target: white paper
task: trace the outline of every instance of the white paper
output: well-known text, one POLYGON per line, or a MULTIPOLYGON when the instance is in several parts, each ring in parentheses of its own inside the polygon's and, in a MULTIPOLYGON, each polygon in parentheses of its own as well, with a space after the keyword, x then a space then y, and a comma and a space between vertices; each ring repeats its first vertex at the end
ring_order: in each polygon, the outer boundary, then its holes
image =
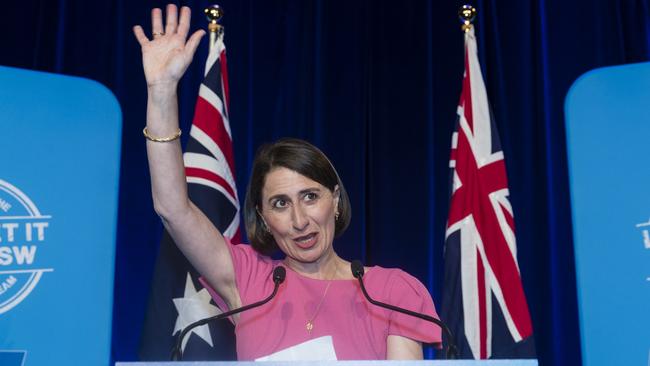
POLYGON ((254 361, 293 361, 297 360, 304 361, 337 360, 332 338, 331 336, 322 336, 288 348, 266 356, 258 358, 254 361))

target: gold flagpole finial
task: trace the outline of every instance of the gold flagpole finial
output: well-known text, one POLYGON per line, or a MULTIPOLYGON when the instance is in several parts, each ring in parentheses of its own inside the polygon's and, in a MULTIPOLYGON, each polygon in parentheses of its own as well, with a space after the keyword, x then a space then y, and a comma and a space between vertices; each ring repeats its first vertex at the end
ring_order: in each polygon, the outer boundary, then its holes
POLYGON ((210 34, 210 50, 211 50, 216 41, 218 37, 222 35, 224 31, 224 27, 221 25, 219 23, 223 16, 224 12, 222 8, 215 4, 205 8, 204 13, 206 17, 209 22, 208 27, 210 34))
POLYGON ((475 18, 477 13, 476 8, 467 4, 460 7, 458 14, 460 19, 462 23, 461 29, 466 33, 473 27, 472 23, 475 18))
POLYGON ((223 9, 216 4, 205 8, 204 12, 209 23, 208 27, 211 32, 218 32, 222 31, 223 27, 219 23, 224 14, 223 9))

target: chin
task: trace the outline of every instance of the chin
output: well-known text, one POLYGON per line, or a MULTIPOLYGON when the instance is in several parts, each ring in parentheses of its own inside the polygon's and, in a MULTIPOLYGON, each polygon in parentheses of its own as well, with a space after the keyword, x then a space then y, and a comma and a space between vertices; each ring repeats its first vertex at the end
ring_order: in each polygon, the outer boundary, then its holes
POLYGON ((322 253, 312 253, 306 254, 308 253, 303 253, 303 255, 301 255, 298 257, 301 262, 308 263, 312 263, 317 261, 322 257, 322 253))
POLYGON ((306 251, 301 249, 302 253, 296 253, 296 255, 291 257, 294 259, 302 263, 314 263, 316 262, 323 257, 323 252, 320 250, 315 246, 316 247, 310 248, 308 253, 304 252, 306 251))

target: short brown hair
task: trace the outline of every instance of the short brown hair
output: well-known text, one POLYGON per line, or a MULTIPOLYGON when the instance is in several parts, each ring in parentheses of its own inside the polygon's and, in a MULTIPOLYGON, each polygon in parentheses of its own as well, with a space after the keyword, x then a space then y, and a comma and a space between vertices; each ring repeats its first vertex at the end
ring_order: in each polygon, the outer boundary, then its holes
POLYGON ((261 206, 262 192, 267 174, 274 168, 283 167, 294 171, 322 185, 333 192, 338 184, 340 194, 338 208, 339 216, 335 223, 335 237, 339 237, 347 228, 351 219, 351 205, 345 188, 331 162, 321 150, 304 140, 292 138, 283 138, 274 143, 262 145, 257 151, 253 164, 251 175, 247 189, 244 207, 244 219, 249 240, 253 248, 261 254, 269 255, 279 249, 275 239, 265 228, 257 209, 261 206))

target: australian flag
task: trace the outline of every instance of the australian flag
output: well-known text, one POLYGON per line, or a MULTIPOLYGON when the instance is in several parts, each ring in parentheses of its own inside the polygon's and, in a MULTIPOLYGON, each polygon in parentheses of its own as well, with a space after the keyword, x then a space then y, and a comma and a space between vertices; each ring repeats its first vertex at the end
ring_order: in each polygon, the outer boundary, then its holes
POLYGON ((465 70, 460 101, 457 111, 458 117, 452 139, 450 162, 452 181, 452 189, 446 233, 445 254, 445 271, 441 315, 454 334, 460 357, 477 359, 498 358, 535 358, 535 352, 532 327, 517 260, 514 219, 512 207, 510 203, 505 163, 496 128, 490 109, 477 54, 476 42, 473 26, 465 33, 465 70))
MULTIPOLYGON (((189 139, 183 156, 190 198, 223 234, 236 242, 240 241, 239 204, 234 176, 233 145, 228 116, 229 95, 225 46, 220 32, 208 56, 205 69, 205 76, 200 88, 189 139)), ((221 313, 220 309, 212 302, 207 290, 198 281, 199 275, 179 250, 166 231, 161 242, 140 347, 140 360, 169 360, 176 338, 183 328, 197 320, 221 313)), ((230 321, 225 320, 195 328, 185 338, 182 345, 183 360, 236 360, 234 328, 230 321)))

